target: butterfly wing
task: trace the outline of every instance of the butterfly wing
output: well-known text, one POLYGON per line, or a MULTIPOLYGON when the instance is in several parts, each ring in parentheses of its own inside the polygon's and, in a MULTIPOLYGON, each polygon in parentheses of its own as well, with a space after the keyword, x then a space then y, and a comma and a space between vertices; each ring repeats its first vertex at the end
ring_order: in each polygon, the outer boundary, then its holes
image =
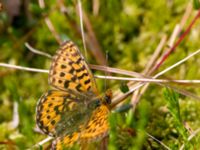
POLYGON ((78 49, 78 48, 72 41, 68 41, 64 43, 63 43, 60 48, 57 52, 53 59, 50 70, 49 75, 49 83, 54 87, 58 89, 70 91, 74 91, 80 93, 87 93, 91 92, 97 94, 96 84, 95 83, 94 78, 90 70, 83 57, 78 49))
POLYGON ((85 123, 85 121, 87 121, 93 110, 88 108, 82 100, 82 98, 72 93, 54 90, 51 90, 44 94, 40 99, 37 105, 36 110, 36 121, 38 126, 44 133, 49 135, 52 136, 60 136, 69 134, 74 132, 78 130, 80 125, 85 123))
POLYGON ((74 132, 74 133, 66 135, 66 136, 61 137, 57 137, 56 140, 55 139, 52 143, 52 150, 57 150, 70 149, 75 143, 79 141, 80 136, 80 132, 74 132))
POLYGON ((58 150, 62 150, 64 146, 65 147, 70 147, 75 143, 77 142, 86 143, 90 141, 94 141, 98 139, 101 139, 107 135, 108 133, 109 128, 108 121, 109 110, 106 105, 101 105, 94 110, 90 118, 85 126, 81 126, 80 129, 80 131, 70 135, 66 135, 55 139, 52 145, 53 149, 58 150))
POLYGON ((98 107, 94 110, 90 119, 87 124, 81 132, 80 139, 81 137, 81 142, 89 141, 93 141, 99 139, 97 138, 102 138, 106 136, 108 132, 109 128, 108 119, 109 112, 110 112, 107 106, 102 104, 102 105, 98 107))

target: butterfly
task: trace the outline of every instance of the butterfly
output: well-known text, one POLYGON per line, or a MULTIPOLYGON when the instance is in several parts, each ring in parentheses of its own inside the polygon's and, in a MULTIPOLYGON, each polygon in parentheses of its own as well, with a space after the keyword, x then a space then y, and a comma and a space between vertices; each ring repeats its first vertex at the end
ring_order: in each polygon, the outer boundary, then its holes
POLYGON ((60 150, 64 147, 70 147, 77 143, 92 141, 103 138, 108 134, 109 128, 108 121, 108 117, 110 110, 110 106, 112 95, 112 93, 109 89, 104 96, 99 96, 94 78, 86 62, 80 52, 77 46, 71 41, 67 41, 61 45, 53 58, 49 73, 49 83, 54 89, 48 91, 42 95, 37 104, 36 111, 36 121, 37 125, 41 130, 44 133, 55 138, 52 144, 52 149, 60 150))

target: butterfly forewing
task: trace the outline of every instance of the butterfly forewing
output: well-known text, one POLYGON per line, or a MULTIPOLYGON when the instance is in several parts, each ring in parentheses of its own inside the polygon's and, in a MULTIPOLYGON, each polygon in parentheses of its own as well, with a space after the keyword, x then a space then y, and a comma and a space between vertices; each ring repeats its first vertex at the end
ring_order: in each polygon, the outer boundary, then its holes
POLYGON ((81 93, 85 93, 92 92, 96 94, 97 94, 97 91, 94 79, 84 59, 79 51, 77 47, 73 42, 69 41, 61 45, 60 49, 58 50, 56 55, 53 58, 53 59, 50 70, 49 77, 49 82, 52 86, 62 90, 73 91, 81 93))

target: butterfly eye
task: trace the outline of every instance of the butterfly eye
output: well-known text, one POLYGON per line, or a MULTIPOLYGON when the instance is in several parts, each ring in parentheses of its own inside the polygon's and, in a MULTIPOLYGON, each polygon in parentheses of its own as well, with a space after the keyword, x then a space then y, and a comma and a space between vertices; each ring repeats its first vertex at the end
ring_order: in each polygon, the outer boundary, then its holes
POLYGON ((111 90, 107 90, 105 94, 104 99, 103 101, 107 104, 111 104, 112 95, 112 91, 111 90))
POLYGON ((107 90, 103 99, 103 103, 107 104, 111 104, 112 95, 112 91, 111 90, 107 90))
POLYGON ((111 97, 106 95, 105 97, 105 101, 107 104, 111 104, 111 97))

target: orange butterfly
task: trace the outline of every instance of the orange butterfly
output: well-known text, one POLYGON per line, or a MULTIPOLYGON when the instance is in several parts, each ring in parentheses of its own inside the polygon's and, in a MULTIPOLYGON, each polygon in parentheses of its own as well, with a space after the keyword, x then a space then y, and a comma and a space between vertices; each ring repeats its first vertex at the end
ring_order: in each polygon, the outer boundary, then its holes
POLYGON ((106 92, 105 97, 98 96, 98 94, 94 78, 90 70, 83 57, 74 43, 70 41, 63 43, 53 58, 49 74, 49 84, 56 89, 47 92, 41 97, 37 105, 36 112, 36 121, 38 126, 44 133, 49 135, 55 137, 55 140, 53 141, 52 148, 58 150, 64 147, 70 147, 74 145, 72 144, 79 143, 85 141, 93 141, 105 137, 108 133, 109 127, 108 122, 108 118, 112 94, 111 91, 106 92))

